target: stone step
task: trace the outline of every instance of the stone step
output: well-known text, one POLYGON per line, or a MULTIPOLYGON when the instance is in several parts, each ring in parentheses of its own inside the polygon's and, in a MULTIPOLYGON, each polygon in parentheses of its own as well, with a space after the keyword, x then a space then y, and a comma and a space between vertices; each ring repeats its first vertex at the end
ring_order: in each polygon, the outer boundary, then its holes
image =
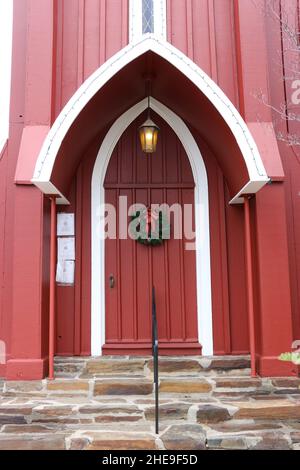
MULTIPOLYGON (((134 422, 145 421, 153 422, 155 409, 153 398, 143 399, 137 396, 127 396, 128 399, 116 397, 114 401, 105 397, 80 399, 75 396, 69 400, 52 398, 26 399, 17 399, 0 403, 0 425, 17 425, 54 423, 59 424, 85 424, 112 423, 122 421, 134 422)), ((242 401, 218 401, 208 397, 199 398, 193 395, 176 397, 164 395, 160 400, 160 420, 188 420, 192 422, 201 424, 214 423, 222 423, 233 419, 238 420, 244 419, 266 420, 270 419, 277 420, 300 420, 300 400, 291 397, 287 398, 257 399, 249 398, 242 401)))
POLYGON ((37 435, 28 434, 16 435, 1 433, 0 436, 0 450, 66 450, 66 438, 65 434, 51 434, 49 437, 49 434, 35 434, 37 435))
POLYGON ((6 397, 20 396, 35 397, 80 397, 114 396, 117 395, 123 396, 134 395, 150 395, 153 391, 153 381, 143 377, 138 378, 134 377, 130 378, 120 377, 103 377, 100 379, 69 379, 61 378, 54 380, 45 379, 40 381, 14 381, 6 382, 3 387, 3 396, 6 397))
POLYGON ((171 357, 160 357, 160 394, 159 403, 160 433, 158 437, 154 432, 155 405, 153 390, 153 364, 151 358, 55 358, 58 377, 54 380, 3 382, 0 386, 0 449, 119 449, 165 449, 169 450, 222 449, 232 448, 241 449, 253 449, 276 448, 276 436, 278 436, 278 449, 300 449, 300 378, 253 378, 249 376, 248 358, 239 356, 235 358, 171 357))
POLYGON ((298 444, 294 444, 291 435, 283 431, 279 433, 276 431, 268 431, 255 434, 248 434, 220 435, 208 437, 206 441, 206 448, 209 450, 294 450, 299 450, 298 444))
POLYGON ((206 438, 205 433, 200 425, 194 424, 183 424, 179 425, 172 425, 164 428, 158 437, 154 432, 143 432, 138 430, 122 432, 120 431, 112 431, 108 432, 104 429, 95 432, 91 431, 80 431, 74 434, 67 439, 67 444, 69 449, 92 450, 182 450, 206 450, 206 438))
POLYGON ((180 425, 172 425, 164 428, 159 436, 155 435, 153 429, 144 429, 140 427, 124 431, 113 429, 106 426, 91 430, 84 428, 70 433, 62 432, 52 433, 50 434, 44 430, 36 428, 30 428, 21 435, 8 432, 4 432, 0 433, 0 450, 92 450, 178 450, 182 449, 187 450, 206 450, 206 437, 202 427, 196 424, 182 424, 180 425))
POLYGON ((13 434, 8 432, 0 433, 0 450, 207 450, 222 450, 226 449, 239 450, 299 450, 299 432, 288 432, 284 429, 278 430, 266 429, 256 432, 217 434, 208 434, 202 426, 195 424, 173 424, 165 428, 157 437, 152 430, 137 429, 123 431, 101 427, 96 430, 82 429, 70 433, 60 432, 50 433, 38 431, 19 434, 13 434))
MULTIPOLYGON (((151 357, 115 356, 103 356, 98 358, 88 357, 55 357, 55 372, 57 377, 89 378, 93 378, 110 375, 115 376, 151 376, 153 373, 153 361, 151 357)), ((159 359, 159 367, 160 375, 165 376, 196 376, 200 374, 209 376, 218 375, 250 375, 250 360, 249 356, 213 356, 209 357, 201 356, 186 356, 182 357, 162 356, 159 359)))
MULTIPOLYGON (((209 396, 215 398, 237 400, 247 395, 259 398, 292 395, 300 397, 300 378, 254 378, 242 376, 207 376, 200 373, 196 376, 186 376, 164 375, 160 376, 159 387, 160 395, 188 395, 209 396)), ((45 379, 38 381, 7 381, 2 386, 2 396, 7 398, 19 396, 36 398, 57 397, 71 398, 76 397, 82 397, 149 396, 153 393, 153 377, 149 376, 103 376, 102 377, 86 378, 58 378, 54 380, 45 379)))
POLYGON ((196 394, 184 395, 164 394, 160 401, 160 436, 154 435, 154 399, 150 396, 116 396, 84 397, 76 395, 72 397, 2 397, 0 401, 0 449, 47 449, 51 448, 68 449, 170 449, 189 449, 208 448, 212 449, 239 448, 252 449, 275 447, 275 435, 278 435, 278 448, 298 448, 300 444, 300 400, 293 395, 283 398, 259 399, 252 397, 246 397, 242 400, 227 401, 205 396, 200 397, 196 394), (122 423, 126 424, 125 430, 119 429, 122 423))

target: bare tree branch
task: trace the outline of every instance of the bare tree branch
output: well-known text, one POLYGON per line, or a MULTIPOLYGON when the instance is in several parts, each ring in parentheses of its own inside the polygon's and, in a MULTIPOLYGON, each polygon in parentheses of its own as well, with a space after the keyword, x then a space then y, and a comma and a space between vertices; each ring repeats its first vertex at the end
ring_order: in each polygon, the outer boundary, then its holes
MULTIPOLYGON (((286 101, 277 106, 270 103, 268 98, 262 91, 258 91, 255 96, 261 103, 272 110, 274 126, 278 128, 280 123, 285 122, 286 132, 276 130, 276 135, 278 140, 284 142, 289 146, 300 146, 300 129, 298 133, 290 132, 290 124, 300 122, 300 106, 297 110, 297 103, 292 102, 295 89, 292 85, 295 81, 300 79, 300 42, 299 19, 293 8, 294 4, 291 4, 291 9, 287 8, 283 10, 280 0, 252 0, 256 7, 260 9, 265 18, 274 22, 274 27, 281 33, 281 48, 277 53, 278 65, 282 71, 281 79, 285 88, 286 101), (290 100, 286 90, 290 90, 290 100)), ((282 123, 280 127, 282 130, 282 123)))

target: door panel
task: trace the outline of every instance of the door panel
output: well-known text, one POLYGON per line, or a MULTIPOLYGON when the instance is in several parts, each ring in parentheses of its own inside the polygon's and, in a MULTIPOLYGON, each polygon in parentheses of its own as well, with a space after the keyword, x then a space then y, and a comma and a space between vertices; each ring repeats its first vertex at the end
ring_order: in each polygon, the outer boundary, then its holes
MULTIPOLYGON (((197 308, 196 301, 196 273, 195 252, 185 250, 186 238, 174 239, 174 232, 176 225, 175 217, 171 215, 171 237, 160 246, 151 247, 142 245, 130 238, 107 239, 105 243, 105 265, 106 285, 105 294, 106 316, 105 321, 106 329, 105 334, 106 340, 103 349, 104 354, 143 354, 151 352, 151 291, 154 284, 156 291, 159 341, 161 354, 200 354, 201 346, 198 342, 197 308), (109 278, 112 273, 115 283, 113 288, 110 287, 109 278)), ((146 116, 142 116, 129 126, 116 146, 109 163, 105 180, 105 194, 106 202, 113 204, 117 211, 117 232, 119 223, 119 196, 127 196, 128 206, 135 203, 141 203, 147 206, 157 203, 180 204, 184 215, 184 204, 190 204, 194 225, 194 182, 188 158, 179 140, 170 127, 158 116, 153 113, 153 118, 160 128, 157 152, 150 156, 141 152, 138 139, 138 128, 146 116)), ((131 218, 127 217, 128 224, 131 218)))

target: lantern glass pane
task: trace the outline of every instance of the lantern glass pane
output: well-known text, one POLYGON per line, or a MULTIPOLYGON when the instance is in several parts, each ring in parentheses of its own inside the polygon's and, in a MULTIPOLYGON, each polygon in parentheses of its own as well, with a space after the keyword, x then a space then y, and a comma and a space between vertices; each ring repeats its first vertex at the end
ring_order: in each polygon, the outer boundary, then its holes
POLYGON ((144 142, 145 140, 144 151, 147 153, 151 153, 153 150, 153 128, 147 127, 145 127, 144 130, 144 142))
POLYGON ((155 129, 153 135, 153 152, 157 151, 156 150, 158 138, 158 131, 159 130, 155 129))
POLYGON ((149 120, 149 125, 147 125, 147 122, 139 128, 139 132, 141 147, 143 152, 147 153, 151 153, 155 152, 158 138, 158 127, 153 123, 149 120))

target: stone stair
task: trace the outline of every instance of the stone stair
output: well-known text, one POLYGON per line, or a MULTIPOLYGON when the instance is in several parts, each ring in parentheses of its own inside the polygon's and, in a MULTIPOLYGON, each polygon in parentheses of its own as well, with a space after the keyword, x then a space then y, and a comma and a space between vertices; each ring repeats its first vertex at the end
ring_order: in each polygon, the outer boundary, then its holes
POLYGON ((150 357, 123 357, 85 358, 77 357, 68 358, 60 357, 55 360, 56 380, 6 382, 0 383, 2 391, 0 398, 0 449, 166 449, 170 450, 221 449, 231 448, 240 449, 300 449, 300 378, 250 378, 249 356, 187 357, 161 357, 159 362, 160 376, 160 433, 157 437, 154 432, 153 362, 150 357))

